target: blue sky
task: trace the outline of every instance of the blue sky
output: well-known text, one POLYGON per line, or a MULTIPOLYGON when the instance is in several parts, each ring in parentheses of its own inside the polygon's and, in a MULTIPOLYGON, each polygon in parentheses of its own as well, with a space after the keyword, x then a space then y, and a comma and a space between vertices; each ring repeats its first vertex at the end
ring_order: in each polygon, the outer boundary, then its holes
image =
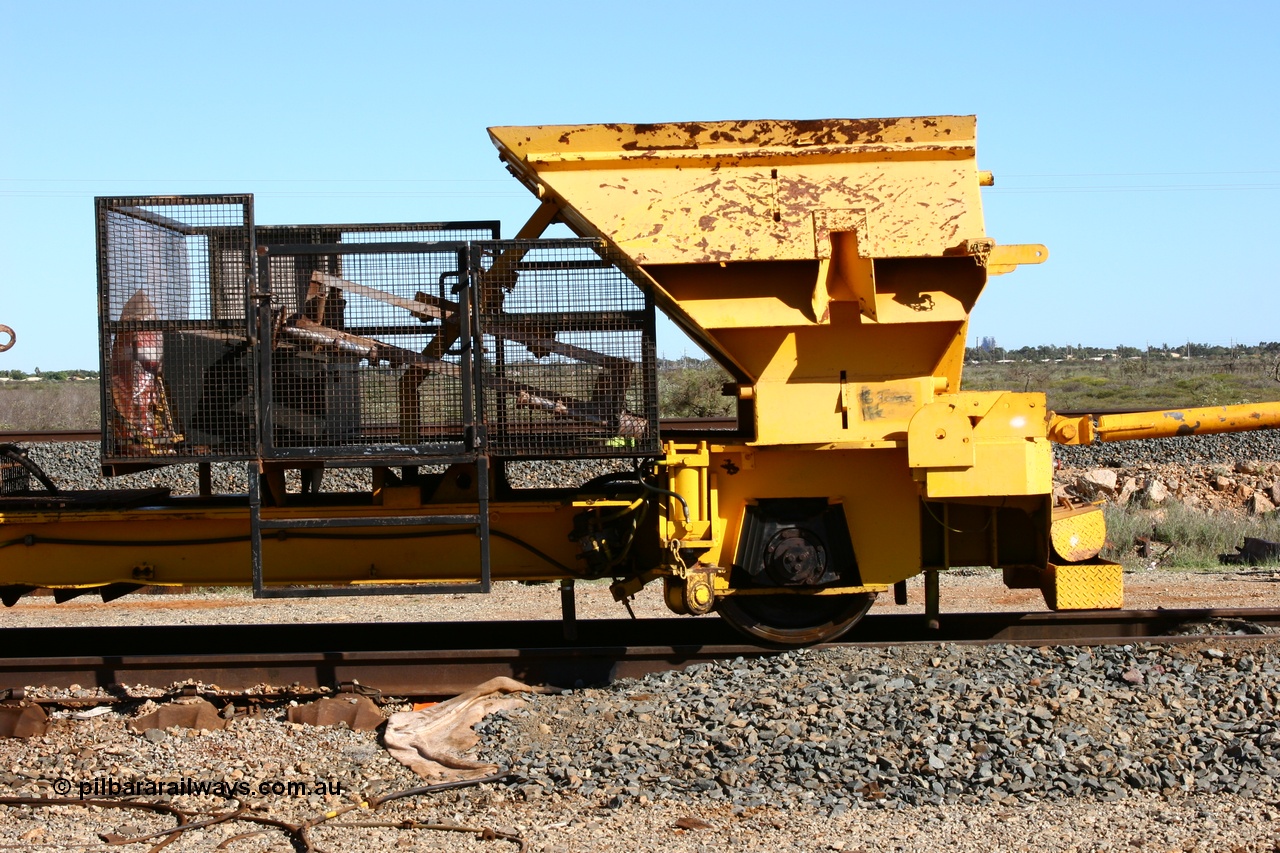
MULTIPOLYGON (((1127 344, 1280 340, 1275 252, 1280 220, 1280 4, 823 2, 462 4, 0 2, 0 321, 17 329, 19 345, 0 357, 0 369, 60 369, 97 366, 92 197, 113 194, 253 192, 259 223, 499 218, 510 235, 536 206, 531 196, 502 170, 484 128, 507 124, 978 114, 980 168, 995 171, 998 185, 983 192, 988 233, 1001 243, 1042 242, 1050 247, 1049 263, 992 280, 974 314, 969 337, 992 336, 1004 347, 1044 343, 1127 344)), ((667 338, 662 349, 679 356, 684 344, 667 338)))

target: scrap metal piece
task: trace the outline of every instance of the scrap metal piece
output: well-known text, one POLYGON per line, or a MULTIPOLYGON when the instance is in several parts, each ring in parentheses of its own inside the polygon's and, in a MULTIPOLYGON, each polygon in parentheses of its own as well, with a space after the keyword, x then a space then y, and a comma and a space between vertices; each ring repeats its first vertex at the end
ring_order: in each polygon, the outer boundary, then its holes
POLYGON ((390 718, 383 739, 392 756, 419 776, 434 781, 450 782, 485 778, 498 772, 498 766, 464 757, 463 753, 480 740, 473 727, 488 714, 518 705, 522 700, 518 694, 554 692, 548 688, 533 687, 510 678, 496 677, 446 701, 420 711, 400 712, 390 718))
POLYGON ((171 727, 179 727, 210 731, 225 729, 229 721, 220 715, 215 707, 204 699, 186 700, 178 701, 161 707, 154 712, 129 721, 127 725, 129 730, 135 733, 142 733, 150 729, 167 729, 171 727))
POLYGON ((290 707, 288 711, 288 722, 317 726, 327 726, 332 727, 344 722, 352 731, 373 731, 383 724, 386 720, 379 708, 365 696, 347 696, 340 698, 325 697, 303 705, 290 707))
POLYGON ((1236 546, 1237 553, 1219 555, 1219 563, 1225 565, 1247 565, 1254 566, 1266 563, 1280 561, 1280 543, 1253 537, 1246 537, 1242 546, 1236 546))
POLYGON ((112 343, 109 363, 111 414, 116 432, 129 455, 173 454, 173 446, 181 443, 185 437, 177 431, 171 412, 163 378, 164 334, 146 326, 159 318, 156 310, 143 289, 138 288, 123 306, 119 321, 121 326, 112 343))
POLYGON ((330 289, 334 288, 392 306, 402 308, 420 320, 441 320, 445 318, 445 312, 437 305, 425 301, 407 299, 386 291, 371 287, 317 270, 312 275, 312 283, 330 289))
POLYGON ((43 736, 46 732, 49 721, 44 711, 38 705, 27 703, 0 704, 0 738, 27 738, 43 736))

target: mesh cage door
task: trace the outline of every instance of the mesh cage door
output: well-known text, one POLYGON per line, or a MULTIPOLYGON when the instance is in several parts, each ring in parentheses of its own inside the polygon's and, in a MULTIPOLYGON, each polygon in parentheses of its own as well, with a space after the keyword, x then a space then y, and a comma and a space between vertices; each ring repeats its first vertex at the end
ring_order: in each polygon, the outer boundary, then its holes
POLYGON ((476 420, 471 400, 471 312, 464 273, 465 242, 354 241, 349 243, 263 245, 258 257, 263 296, 261 345, 264 453, 273 459, 294 457, 385 464, 392 459, 433 459, 462 456, 470 451, 467 437, 476 420))
POLYGON ((492 241, 474 244, 479 255, 474 287, 481 346, 480 381, 488 445, 493 456, 512 458, 599 458, 659 455, 654 304, 649 294, 628 271, 627 261, 598 240, 492 241))
POLYGON ((250 459, 257 451, 254 355, 250 340, 254 250, 253 197, 247 195, 99 197, 96 206, 104 463, 158 463, 250 459))

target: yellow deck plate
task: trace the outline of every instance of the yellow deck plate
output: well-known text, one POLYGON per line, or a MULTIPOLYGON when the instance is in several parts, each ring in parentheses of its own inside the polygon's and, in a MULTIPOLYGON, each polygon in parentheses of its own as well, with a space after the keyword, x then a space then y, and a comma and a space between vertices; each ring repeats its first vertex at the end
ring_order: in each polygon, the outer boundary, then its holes
POLYGON ((1053 610, 1117 609, 1124 607, 1123 592, 1123 570, 1120 564, 1099 560, 1088 562, 1062 565, 1050 564, 1045 573, 1042 589, 1048 607, 1053 610))

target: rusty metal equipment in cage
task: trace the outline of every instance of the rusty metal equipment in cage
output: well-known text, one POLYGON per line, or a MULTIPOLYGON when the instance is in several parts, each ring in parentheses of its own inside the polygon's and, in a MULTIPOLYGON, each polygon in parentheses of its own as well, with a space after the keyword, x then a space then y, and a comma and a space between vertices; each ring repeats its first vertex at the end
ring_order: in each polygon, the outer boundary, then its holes
POLYGON ((490 462, 510 459, 659 456, 653 304, 630 262, 597 239, 502 241, 494 222, 410 223, 374 225, 255 226, 252 196, 191 196, 98 199, 104 469, 118 473, 172 463, 248 462, 250 554, 254 594, 261 597, 488 590, 490 462), (364 526, 413 528, 404 537, 476 535, 480 549, 475 574, 454 584, 371 583, 298 589, 264 565, 263 536, 318 535, 317 528, 357 529, 364 526), (323 467, 397 468, 410 484, 421 466, 454 467, 467 499, 455 513, 363 516, 355 504, 336 513, 273 518, 262 506, 284 502, 283 466, 301 469, 304 493, 318 491, 323 467))
POLYGON ((565 458, 658 455, 653 304, 620 257, 599 240, 500 241, 495 222, 364 225, 254 226, 251 195, 98 199, 104 430, 102 459, 107 466, 261 459, 386 466, 484 453, 500 458, 565 458))

